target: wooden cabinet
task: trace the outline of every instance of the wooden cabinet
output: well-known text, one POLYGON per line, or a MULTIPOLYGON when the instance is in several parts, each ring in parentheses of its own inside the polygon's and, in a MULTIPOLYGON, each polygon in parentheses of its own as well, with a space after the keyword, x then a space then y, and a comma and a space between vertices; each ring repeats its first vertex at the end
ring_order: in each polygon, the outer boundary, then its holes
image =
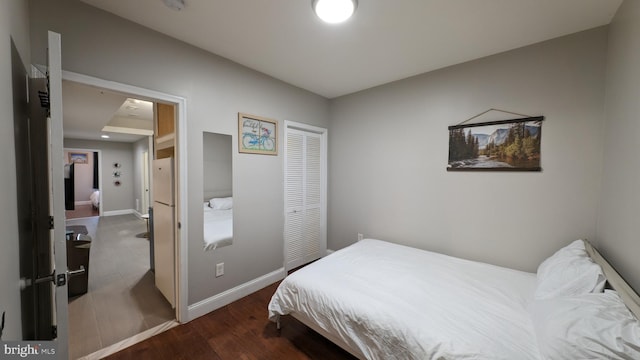
POLYGON ((154 138, 155 142, 155 158, 158 159, 170 157, 175 157, 175 131, 176 107, 170 104, 156 103, 156 113, 155 134, 154 138))

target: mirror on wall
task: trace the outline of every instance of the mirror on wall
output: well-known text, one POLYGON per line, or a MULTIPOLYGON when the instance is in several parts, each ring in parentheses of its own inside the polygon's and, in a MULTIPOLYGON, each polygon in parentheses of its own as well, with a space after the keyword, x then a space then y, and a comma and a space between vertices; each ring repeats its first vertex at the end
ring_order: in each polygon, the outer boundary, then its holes
POLYGON ((232 139, 231 135, 203 132, 203 186, 204 202, 203 206, 204 234, 204 251, 211 251, 221 247, 231 245, 233 241, 233 210, 232 171, 232 139))

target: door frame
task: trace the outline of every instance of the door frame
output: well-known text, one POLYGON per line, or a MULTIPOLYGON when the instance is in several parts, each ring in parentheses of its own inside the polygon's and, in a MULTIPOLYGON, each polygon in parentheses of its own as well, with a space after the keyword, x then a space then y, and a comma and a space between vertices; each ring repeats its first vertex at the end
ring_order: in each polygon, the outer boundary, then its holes
POLYGON ((161 92, 77 73, 63 70, 61 79, 65 80, 127 94, 133 97, 154 102, 161 101, 171 103, 177 107, 176 135, 176 170, 178 186, 178 207, 176 222, 177 231, 175 264, 176 274, 176 321, 183 323, 188 321, 188 226, 181 226, 187 223, 187 185, 188 181, 187 166, 188 161, 186 132, 187 116, 186 99, 178 96, 161 92))
MULTIPOLYGON (((294 121, 284 120, 284 144, 283 149, 284 157, 283 161, 284 173, 284 185, 283 189, 284 193, 284 207, 283 218, 286 220, 282 227, 286 227, 287 211, 287 190, 286 186, 287 172, 287 148, 288 144, 287 139, 288 131, 291 130, 306 132, 320 135, 321 139, 321 170, 322 174, 321 183, 321 196, 322 236, 326 246, 327 238, 327 222, 328 174, 327 170, 328 166, 328 129, 294 121)), ((286 244, 284 244, 284 263, 285 271, 292 270, 287 267, 287 260, 286 253, 287 251, 286 244)))
POLYGON ((52 248, 52 259, 55 266, 56 285, 53 290, 55 302, 54 323, 57 329, 57 339, 59 343, 57 354, 64 357, 68 357, 68 296, 66 283, 68 270, 77 270, 67 268, 67 257, 65 228, 64 197, 63 124, 61 44, 61 35, 54 32, 48 31, 47 68, 48 68, 49 116, 47 123, 48 141, 49 150, 48 157, 50 176, 48 180, 50 192, 49 214, 53 217, 53 226, 50 230, 51 239, 53 239, 52 248), (57 282, 58 276, 62 276, 63 281, 57 282))
MULTIPOLYGON (((71 147, 67 147, 63 145, 63 151, 84 151, 93 153, 94 152, 98 152, 98 161, 99 165, 98 170, 98 184, 100 192, 99 216, 103 216, 103 200, 102 202, 103 194, 103 184, 102 161, 102 151, 98 149, 86 148, 71 147)), ((75 184, 74 186, 74 192, 75 190, 75 184)))
POLYGON ((150 163, 149 157, 151 148, 146 151, 142 151, 142 161, 141 192, 142 190, 141 199, 141 214, 148 214, 148 210, 150 203, 151 205, 150 198, 150 169, 149 171, 150 163))

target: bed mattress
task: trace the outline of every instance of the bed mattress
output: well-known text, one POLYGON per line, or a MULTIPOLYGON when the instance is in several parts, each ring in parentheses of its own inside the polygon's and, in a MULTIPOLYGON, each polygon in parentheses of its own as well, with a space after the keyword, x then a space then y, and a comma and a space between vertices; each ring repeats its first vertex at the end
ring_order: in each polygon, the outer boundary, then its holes
POLYGON ((289 275, 280 285, 268 307, 270 320, 276 321, 280 315, 300 314, 356 352, 370 359, 539 359, 533 327, 527 307, 532 300, 536 284, 536 274, 461 259, 372 239, 365 239, 330 255, 289 275))

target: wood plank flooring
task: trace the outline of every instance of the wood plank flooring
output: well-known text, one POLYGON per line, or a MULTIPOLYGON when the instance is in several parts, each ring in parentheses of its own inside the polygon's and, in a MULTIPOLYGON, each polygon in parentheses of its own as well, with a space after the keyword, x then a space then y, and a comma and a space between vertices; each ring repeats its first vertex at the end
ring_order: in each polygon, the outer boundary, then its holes
POLYGON ((110 356, 109 360, 126 359, 275 359, 356 359, 350 354, 291 317, 286 316, 281 319, 281 330, 276 330, 276 325, 268 320, 267 306, 278 284, 278 282, 224 307, 190 322, 173 328, 110 356))
POLYGON ((75 210, 65 210, 65 219, 72 219, 83 218, 88 217, 99 216, 99 210, 93 208, 92 204, 84 204, 80 205, 75 205, 75 210))

